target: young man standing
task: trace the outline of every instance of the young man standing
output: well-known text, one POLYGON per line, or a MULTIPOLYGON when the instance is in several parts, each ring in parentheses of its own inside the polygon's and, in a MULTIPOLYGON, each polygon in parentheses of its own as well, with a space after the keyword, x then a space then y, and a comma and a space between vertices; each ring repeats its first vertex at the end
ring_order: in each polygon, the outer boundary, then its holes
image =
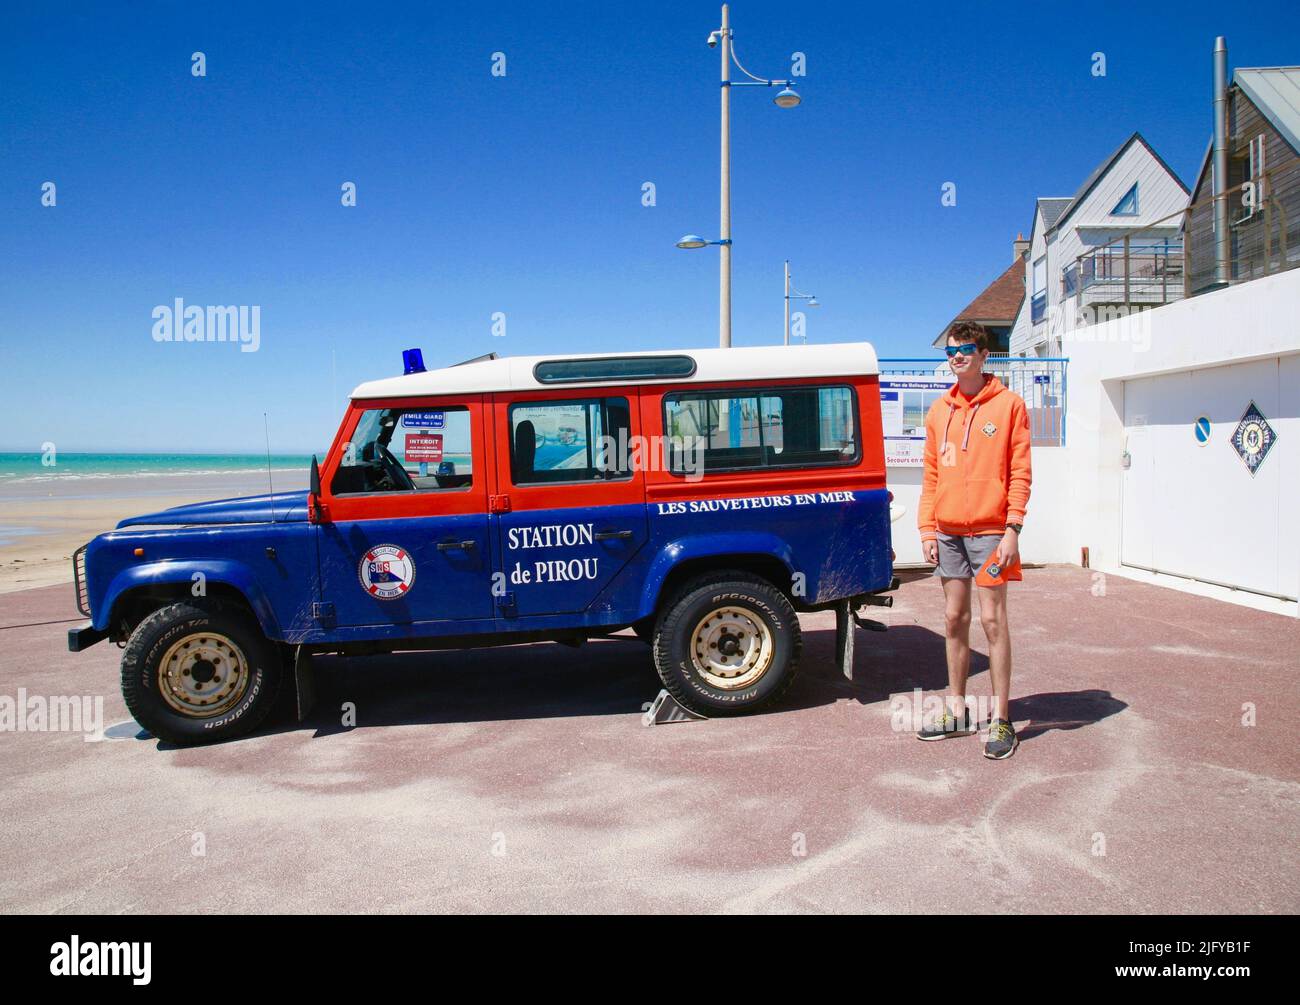
MULTIPOLYGON (((941 580, 946 604, 946 648, 949 690, 940 718, 916 734, 921 740, 938 740, 975 732, 965 700, 969 669, 972 580, 993 555, 998 569, 1018 568, 1018 540, 1031 488, 1030 425, 1024 401, 992 375, 982 373, 989 349, 989 332, 981 325, 959 321, 947 333, 946 354, 957 383, 932 406, 927 414, 923 485, 918 514, 923 554, 941 580)), ((978 586, 981 623, 988 642, 994 707, 983 755, 997 760, 1013 755, 1018 742, 1008 711, 1011 665, 1006 583, 978 586)))

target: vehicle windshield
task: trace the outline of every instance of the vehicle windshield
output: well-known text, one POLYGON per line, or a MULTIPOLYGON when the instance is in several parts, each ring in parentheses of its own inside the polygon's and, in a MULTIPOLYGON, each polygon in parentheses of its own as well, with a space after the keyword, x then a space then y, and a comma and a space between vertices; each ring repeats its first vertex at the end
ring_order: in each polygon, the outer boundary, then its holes
POLYGON ((358 493, 463 490, 471 487, 473 478, 470 412, 462 406, 436 409, 405 408, 367 409, 360 418, 349 440, 343 446, 339 465, 330 484, 334 495, 358 493))

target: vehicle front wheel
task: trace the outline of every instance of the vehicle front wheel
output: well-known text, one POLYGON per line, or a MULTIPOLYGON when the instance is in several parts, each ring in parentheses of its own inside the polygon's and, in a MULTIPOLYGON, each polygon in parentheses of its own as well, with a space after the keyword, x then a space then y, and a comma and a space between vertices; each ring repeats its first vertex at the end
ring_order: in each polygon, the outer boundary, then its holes
POLYGON ((126 645, 121 666, 122 690, 126 705, 137 722, 157 738, 181 745, 208 743, 244 735, 258 727, 273 706, 280 679, 280 655, 249 614, 226 605, 182 602, 157 610, 138 625, 126 645))
POLYGON ((752 711, 777 700, 788 690, 796 674, 802 642, 796 613, 784 594, 770 583, 739 571, 724 571, 687 583, 668 604, 658 622, 653 639, 654 661, 663 685, 681 704, 705 715, 734 715, 752 711))

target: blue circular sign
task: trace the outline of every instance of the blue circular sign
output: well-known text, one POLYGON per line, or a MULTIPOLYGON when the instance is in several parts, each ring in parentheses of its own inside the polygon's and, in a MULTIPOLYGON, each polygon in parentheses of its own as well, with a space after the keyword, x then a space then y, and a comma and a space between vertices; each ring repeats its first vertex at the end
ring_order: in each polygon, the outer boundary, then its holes
POLYGON ((1210 438, 1211 426, 1210 420, 1206 416, 1201 416, 1195 421, 1194 430, 1197 441, 1200 445, 1205 445, 1210 438))

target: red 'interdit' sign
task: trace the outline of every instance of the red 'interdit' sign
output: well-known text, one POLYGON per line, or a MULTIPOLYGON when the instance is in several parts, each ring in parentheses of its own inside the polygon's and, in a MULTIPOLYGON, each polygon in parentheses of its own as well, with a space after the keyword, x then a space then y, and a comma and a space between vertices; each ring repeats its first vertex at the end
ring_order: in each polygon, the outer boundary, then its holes
POLYGON ((442 434, 405 434, 405 459, 409 462, 441 462, 443 454, 443 439, 442 434))

